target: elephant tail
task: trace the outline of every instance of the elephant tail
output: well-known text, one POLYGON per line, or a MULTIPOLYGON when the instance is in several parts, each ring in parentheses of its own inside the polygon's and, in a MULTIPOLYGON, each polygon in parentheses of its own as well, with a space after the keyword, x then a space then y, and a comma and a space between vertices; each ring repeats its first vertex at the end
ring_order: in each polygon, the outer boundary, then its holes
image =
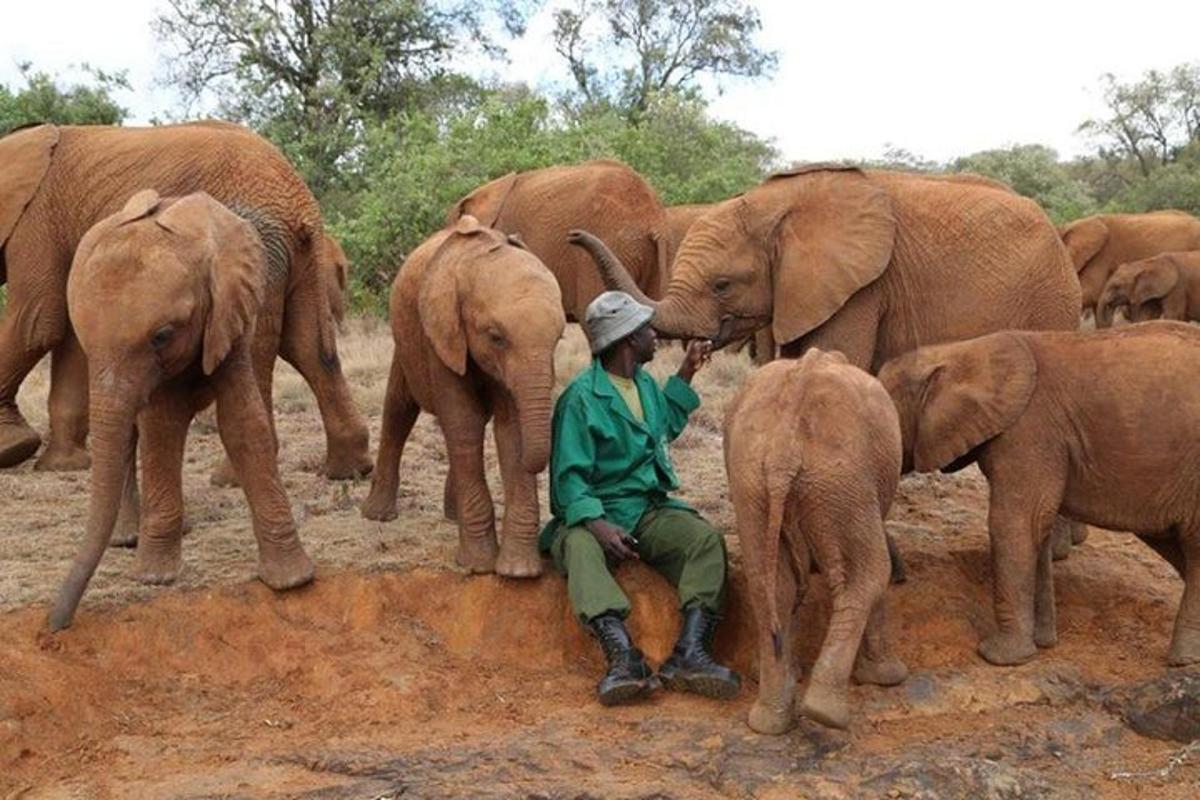
POLYGON ((764 577, 767 599, 767 612, 771 631, 774 654, 777 661, 783 656, 782 632, 779 617, 777 588, 780 550, 787 499, 791 486, 791 474, 768 473, 764 476, 767 493, 767 521, 764 544, 764 561, 766 568, 764 577))

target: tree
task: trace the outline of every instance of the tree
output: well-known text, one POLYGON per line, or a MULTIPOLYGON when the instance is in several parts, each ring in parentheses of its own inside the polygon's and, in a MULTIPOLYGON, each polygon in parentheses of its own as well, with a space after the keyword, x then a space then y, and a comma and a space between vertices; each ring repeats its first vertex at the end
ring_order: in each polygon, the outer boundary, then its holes
MULTIPOLYGON (((210 94, 221 97, 216 109, 224 116, 250 123, 281 145, 296 162, 319 194, 337 180, 337 162, 358 144, 366 123, 379 123, 394 114, 455 102, 477 90, 473 82, 449 70, 450 59, 470 43, 495 51, 483 27, 484 5, 476 0, 448 3, 414 0, 169 0, 167 10, 153 23, 158 37, 175 49, 165 76, 191 104, 210 94)), ((517 30, 523 22, 523 2, 492 2, 508 30, 517 30)))
POLYGON ((694 92, 700 76, 760 78, 773 74, 778 56, 753 43, 762 26, 759 13, 751 4, 732 0, 576 0, 574 6, 555 10, 555 49, 566 61, 580 96, 589 104, 612 104, 634 119, 646 111, 655 95, 694 92))
POLYGON ((1073 176, 1059 160, 1057 151, 1043 145, 1031 144, 978 152, 955 160, 950 165, 950 172, 973 172, 1005 182, 1017 192, 1038 202, 1057 225, 1094 212, 1097 204, 1084 183, 1073 176))
POLYGON ((82 83, 60 86, 59 79, 42 71, 33 71, 31 63, 18 65, 26 86, 14 91, 0 84, 0 135, 20 126, 42 122, 61 124, 121 124, 127 116, 127 110, 118 104, 112 95, 115 91, 130 88, 124 72, 108 73, 83 65, 82 70, 93 79, 91 85, 82 83))
POLYGON ((1168 73, 1150 70, 1137 81, 1121 84, 1111 72, 1102 76, 1104 102, 1109 112, 1107 117, 1089 119, 1080 125, 1079 131, 1089 135, 1099 143, 1099 155, 1117 168, 1124 159, 1135 163, 1141 178, 1148 177, 1154 168, 1171 163, 1188 144, 1200 138, 1200 63, 1177 66, 1168 73))

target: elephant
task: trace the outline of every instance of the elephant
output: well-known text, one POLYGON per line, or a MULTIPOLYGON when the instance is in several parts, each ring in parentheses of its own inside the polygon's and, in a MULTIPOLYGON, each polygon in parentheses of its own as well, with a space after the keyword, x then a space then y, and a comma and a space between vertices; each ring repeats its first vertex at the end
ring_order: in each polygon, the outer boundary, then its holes
MULTIPOLYGON (((572 240, 590 251, 608 288, 624 290, 657 309, 652 325, 665 337, 714 339, 721 345, 768 327, 784 357, 795 357, 812 347, 842 352, 852 364, 873 373, 888 359, 924 344, 958 340, 1005 329, 1074 329, 1078 326, 1079 284, 1062 242, 1040 206, 996 181, 969 174, 929 175, 814 164, 774 175, 746 193, 718 204, 692 224, 672 265, 670 283, 660 303, 644 295, 602 240, 581 231, 572 240)), ((894 581, 904 580, 903 563, 893 545, 894 581)))
MULTIPOLYGON (((287 269, 286 307, 277 336, 277 352, 298 369, 316 395, 327 434, 326 474, 333 478, 355 477, 369 471, 367 424, 354 405, 338 360, 335 326, 324 278, 323 222, 316 201, 293 168, 275 147, 242 125, 211 122, 143 128, 43 125, 20 130, 0 139, 0 270, 7 273, 9 296, 4 319, 0 321, 0 467, 14 465, 35 454, 41 440, 20 415, 15 398, 22 379, 47 350, 54 350, 50 405, 50 439, 37 464, 43 468, 77 468, 87 463, 83 445, 88 423, 77 418, 85 401, 70 393, 80 382, 61 378, 79 369, 80 352, 70 331, 65 290, 73 254, 83 234, 97 222, 120 209, 135 191, 150 187, 168 197, 204 190, 235 211, 265 215, 276 232, 266 246, 279 248, 281 257, 270 261, 287 269)), ((261 380, 270 407, 270 375, 261 380)))
POLYGON ((399 463, 407 436, 422 409, 436 415, 444 434, 452 473, 459 534, 458 563, 474 573, 494 571, 508 577, 533 577, 541 574, 542 562, 536 546, 539 518, 537 476, 548 463, 555 348, 566 325, 559 286, 547 267, 517 241, 465 214, 454 226, 432 235, 407 257, 393 285, 389 305, 395 348, 385 398, 381 439, 371 490, 361 512, 367 519, 384 520, 395 518, 399 463), (493 504, 484 477, 483 446, 486 424, 492 416, 505 496, 501 543, 497 549, 493 504))
POLYGON ((1128 320, 1138 322, 1161 318, 1182 321, 1200 321, 1200 250, 1179 252, 1168 252, 1123 264, 1116 268, 1104 286, 1096 310, 1096 328, 1111 327, 1115 310, 1124 306, 1128 320))
POLYGON ((997 665, 1022 664, 1058 641, 1048 536, 1056 515, 1118 531, 1132 531, 1174 566, 1186 583, 1167 659, 1171 665, 1200 663, 1200 474, 1195 469, 1196 445, 1190 432, 1200 429, 1200 401, 1192 382, 1200 364, 1200 330, 1174 321, 1153 321, 1102 331, 1048 332, 1001 332, 966 341, 920 348, 884 365, 878 376, 898 408, 906 469, 951 471, 976 462, 988 481, 990 497, 988 520, 997 633, 984 638, 977 649, 986 660, 997 665))
POLYGON ((1061 227, 1059 233, 1066 246, 1079 277, 1081 288, 1081 309, 1082 313, 1095 312, 1104 287, 1113 271, 1121 264, 1171 251, 1200 250, 1200 219, 1177 209, 1144 213, 1120 214, 1099 214, 1080 219, 1061 227))
POLYGON ((551 270, 561 289, 564 311, 569 321, 582 322, 587 304, 605 289, 583 254, 566 244, 569 229, 585 226, 605 239, 625 263, 641 291, 658 298, 670 263, 670 236, 666 212, 652 187, 633 169, 618 161, 603 160, 508 174, 479 187, 456 203, 448 214, 447 224, 452 224, 464 215, 471 215, 484 225, 521 238, 527 248, 551 270))
POLYGON ((162 199, 152 188, 135 193, 120 211, 101 220, 82 236, 66 283, 69 318, 89 364, 89 415, 92 426, 93 457, 86 535, 47 621, 52 632, 69 626, 88 583, 112 535, 126 490, 135 480, 135 446, 140 449, 144 489, 135 575, 147 583, 169 583, 181 568, 183 450, 194 412, 215 400, 222 442, 239 476, 251 510, 259 554, 259 578, 273 589, 282 590, 305 584, 313 579, 313 565, 301 544, 277 466, 271 423, 256 379, 254 336, 256 322, 272 323, 271 316, 283 314, 287 274, 272 274, 270 247, 253 224, 202 192, 162 199))
POLYGON ((852 671, 859 682, 891 686, 904 681, 908 668, 889 652, 884 630, 885 596, 889 573, 889 555, 883 525, 897 488, 901 465, 901 437, 896 409, 877 379, 850 364, 842 354, 811 348, 800 358, 773 362, 750 374, 727 411, 724 422, 724 455, 745 573, 758 630, 759 693, 747 721, 757 733, 781 734, 791 726, 796 681, 793 669, 796 606, 805 589, 813 558, 827 579, 832 598, 832 617, 799 708, 804 715, 826 725, 844 729, 849 721, 847 686, 852 671))
MULTIPOLYGON (((72 447, 48 465, 40 463, 36 468, 58 471, 85 470, 91 465, 86 446, 88 423, 87 363, 72 332, 68 332, 67 340, 51 353, 51 387, 51 440, 72 442, 72 447)), ((339 242, 328 234, 323 237, 323 257, 321 263, 325 271, 324 280, 334 321, 340 326, 345 322, 345 295, 348 287, 349 261, 339 242)), ((211 481, 218 486, 236 486, 236 477, 231 463, 226 458, 218 466, 211 481)), ((215 410, 207 410, 198 416, 206 417, 211 414, 211 422, 215 427, 215 410)), ((133 544, 133 536, 118 534, 124 543, 133 544)), ((265 362, 264 367, 269 370, 273 365, 265 362)), ((286 270, 286 264, 280 264, 280 270, 286 270)), ((269 393, 265 400, 270 403, 269 393)))

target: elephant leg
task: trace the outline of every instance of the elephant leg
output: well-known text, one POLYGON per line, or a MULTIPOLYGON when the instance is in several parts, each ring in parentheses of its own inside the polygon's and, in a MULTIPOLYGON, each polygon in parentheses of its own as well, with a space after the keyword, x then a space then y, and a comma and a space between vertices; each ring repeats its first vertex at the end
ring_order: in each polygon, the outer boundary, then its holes
POLYGON ((537 545, 539 529, 539 502, 537 488, 537 476, 526 471, 521 464, 521 431, 515 402, 507 392, 498 391, 493 402, 495 413, 493 427, 504 489, 505 506, 501 530, 502 534, 499 552, 495 567, 497 574, 509 577, 536 577, 542 573, 542 561, 537 545))
MULTIPOLYGON (((1052 564, 1057 541, 1053 532, 1039 547, 1035 581, 1034 626, 1034 642, 1038 648, 1053 648, 1057 643, 1057 623, 1052 564)), ((1063 518, 1059 517, 1054 524, 1054 532, 1065 531, 1069 543, 1070 527, 1061 525, 1063 518)))
POLYGON ((457 521, 456 496, 455 481, 452 468, 447 470, 443 490, 443 514, 445 519, 452 521, 457 521))
POLYGON ((860 683, 884 686, 897 685, 906 679, 908 672, 906 665, 892 653, 886 632, 886 591, 876 601, 869 614, 861 645, 856 658, 853 674, 854 679, 860 683))
POLYGON ((1063 560, 1069 557, 1071 549, 1074 543, 1075 527, 1079 524, 1060 516, 1056 519, 1052 529, 1051 542, 1052 560, 1057 561, 1063 560))
MULTIPOLYGON (((757 630, 759 679, 758 695, 749 713, 747 721, 750 728, 759 733, 771 735, 782 734, 792 727, 796 686, 793 619, 797 596, 797 584, 805 578, 797 574, 786 542, 781 541, 778 561, 774 564, 767 564, 764 539, 768 536, 784 537, 781 530, 768 530, 767 502, 765 497, 740 497, 735 500, 737 533, 757 630), (778 643, 773 634, 769 620, 769 597, 766 578, 769 570, 775 570, 776 588, 775 602, 781 629, 778 643)), ((757 487, 749 492, 766 491, 757 487)))
POLYGON ((248 348, 244 344, 237 347, 214 374, 216 386, 218 430, 250 507, 259 554, 259 576, 271 589, 282 590, 304 585, 312 580, 314 571, 312 562, 304 551, 297 533, 289 502, 281 481, 273 445, 270 422, 256 382, 248 348))
MULTIPOLYGON (((800 706, 804 715, 828 726, 843 728, 849 723, 848 686, 871 614, 887 588, 889 563, 881 516, 862 509, 835 516, 814 510, 807 515, 805 526, 822 566, 831 594, 831 614, 829 624, 800 706)), ((881 664, 889 672, 894 665, 881 664)), ((864 676, 870 672, 864 664, 864 676)))
POLYGON ((42 438, 26 421, 17 407, 16 398, 20 384, 54 342, 31 340, 22 329, 22 320, 37 315, 39 309, 19 300, 11 288, 4 318, 0 322, 0 468, 14 467, 31 457, 38 450, 42 438))
MULTIPOLYGON (((273 407, 273 378, 275 361, 280 345, 281 334, 279 318, 282 314, 282 299, 274 303, 270 314, 264 314, 261 310, 256 324, 255 335, 252 345, 252 360, 256 382, 270 422, 273 445, 278 456, 278 439, 275 425, 273 407)), ((211 485, 223 487, 234 487, 238 485, 236 473, 227 454, 221 458, 210 477, 211 485)))
POLYGON ((494 508, 484 471, 483 448, 487 414, 481 402, 466 387, 456 385, 453 397, 445 397, 439 412, 439 421, 446 441, 448 456, 455 479, 459 545, 456 562, 474 573, 494 572, 499 549, 496 541, 494 508))
POLYGON ((136 558, 135 577, 141 582, 153 584, 169 584, 176 580, 182 567, 181 540, 183 529, 183 508, 182 475, 184 449, 192 413, 188 399, 175 392, 161 391, 140 414, 138 424, 141 432, 139 441, 145 502, 142 511, 136 558))
MULTIPOLYGON (((1036 655, 1034 632, 1039 550, 1049 537, 1061 499, 1061 482, 1028 474, 1024 476, 989 476, 992 486, 989 507, 989 520, 995 613, 999 631, 980 642, 979 653, 992 664, 1011 665, 1025 663, 1036 655)), ((1043 572, 1044 596, 1053 596, 1051 574, 1048 565, 1043 572)))
POLYGON ((1184 590, 1172 635, 1168 658, 1169 666, 1183 666, 1200 663, 1200 528, 1181 532, 1177 539, 1184 558, 1184 590))
POLYGON ((368 454, 368 431, 366 423, 353 400, 338 358, 336 337, 323 282, 315 280, 299 284, 289 295, 285 315, 280 355, 298 370, 315 394, 327 437, 327 451, 324 473, 331 479, 352 479, 369 474, 373 466, 368 454))
POLYGON ((90 467, 90 457, 87 449, 89 388, 86 356, 72 331, 51 353, 51 379, 48 401, 49 433, 47 445, 35 464, 35 469, 49 471, 70 471, 85 470, 90 467))
POLYGON ((362 507, 362 513, 365 518, 380 521, 387 521, 397 517, 396 500, 398 489, 398 471, 405 443, 420 412, 418 404, 408 391, 399 354, 393 355, 385 397, 380 443, 369 495, 362 507))

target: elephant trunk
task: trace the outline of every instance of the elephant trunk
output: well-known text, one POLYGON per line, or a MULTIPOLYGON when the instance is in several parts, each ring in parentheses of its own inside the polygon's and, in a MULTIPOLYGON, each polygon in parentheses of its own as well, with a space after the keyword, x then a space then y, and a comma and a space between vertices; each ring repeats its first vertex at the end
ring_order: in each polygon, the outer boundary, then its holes
POLYGON ((531 474, 540 473, 546 466, 549 458, 552 403, 552 389, 554 381, 552 354, 547 354, 543 360, 544 366, 531 366, 520 371, 520 378, 512 389, 517 409, 521 440, 521 462, 524 469, 531 474))
POLYGON ((134 433, 136 410, 129 394, 98 390, 93 380, 89 414, 92 456, 90 495, 86 536, 68 575, 61 586, 58 597, 48 619, 49 631, 57 631, 69 626, 83 594, 110 540, 117 518, 126 481, 134 467, 134 433))
POLYGON ((577 231, 571 242, 586 250, 592 258, 607 289, 622 291, 630 295, 638 302, 656 310, 651 324, 661 337, 667 339, 704 338, 705 334, 694 330, 676 297, 670 293, 660 302, 646 296, 614 253, 597 237, 584 231, 577 231))

